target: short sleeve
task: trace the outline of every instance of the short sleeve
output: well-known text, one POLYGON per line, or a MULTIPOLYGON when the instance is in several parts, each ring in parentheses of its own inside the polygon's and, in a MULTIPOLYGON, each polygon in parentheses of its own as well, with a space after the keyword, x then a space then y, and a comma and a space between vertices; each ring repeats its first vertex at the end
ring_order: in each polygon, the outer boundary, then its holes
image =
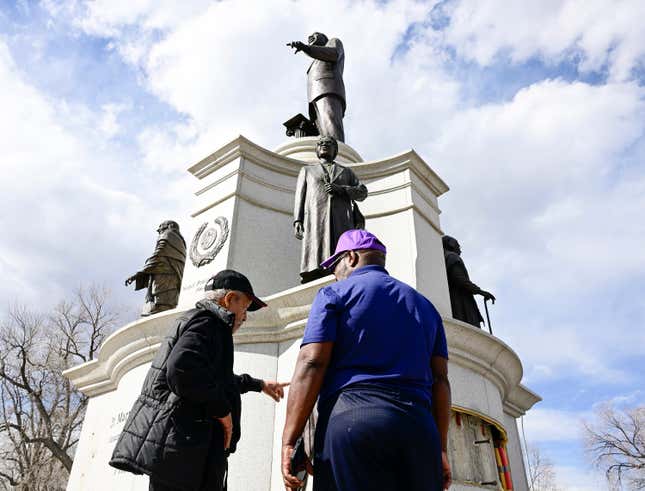
POLYGON ((336 340, 337 328, 339 320, 338 298, 334 291, 329 287, 325 287, 319 291, 313 302, 305 330, 301 346, 309 343, 326 342, 333 342, 336 340))
POLYGON ((441 318, 437 312, 436 317, 436 328, 435 339, 433 348, 432 352, 432 356, 439 356, 448 359, 448 353, 446 337, 444 327, 441 318))

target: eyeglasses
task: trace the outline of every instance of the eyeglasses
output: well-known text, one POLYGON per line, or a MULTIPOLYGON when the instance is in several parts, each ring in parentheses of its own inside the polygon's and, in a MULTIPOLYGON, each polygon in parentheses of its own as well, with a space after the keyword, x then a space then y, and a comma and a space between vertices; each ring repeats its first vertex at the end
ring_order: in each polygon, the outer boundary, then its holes
POLYGON ((350 251, 346 251, 339 256, 336 259, 327 269, 333 272, 342 259, 343 259, 348 255, 350 251))

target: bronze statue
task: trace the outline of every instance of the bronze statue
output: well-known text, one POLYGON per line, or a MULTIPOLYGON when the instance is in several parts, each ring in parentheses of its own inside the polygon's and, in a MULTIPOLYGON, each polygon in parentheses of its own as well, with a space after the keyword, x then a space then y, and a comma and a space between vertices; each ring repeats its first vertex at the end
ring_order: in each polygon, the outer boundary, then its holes
POLYGON ((495 303, 495 297, 489 292, 483 290, 470 281, 468 273, 464 263, 460 256, 461 252, 460 246, 457 240, 452 237, 446 235, 442 237, 448 282, 453 318, 460 320, 480 328, 483 320, 474 297, 475 294, 482 295, 485 300, 491 300, 495 303))
POLYGON ((147 288, 145 300, 141 315, 146 316, 174 308, 177 304, 180 291, 186 257, 186 244, 179 230, 179 225, 173 221, 163 221, 157 231, 159 235, 157 241, 154 253, 147 259, 143 269, 127 279, 124 284, 128 286, 135 281, 135 290, 147 288))
POLYGON ((308 82, 308 98, 310 119, 315 123, 320 135, 333 137, 338 141, 344 142, 343 118, 346 110, 346 102, 345 89, 343 81, 344 59, 344 50, 341 40, 334 38, 328 39, 326 35, 315 31, 308 39, 308 45, 298 40, 287 44, 295 49, 295 53, 302 51, 309 56, 314 59, 307 72, 308 82))
POLYGON ((301 282, 305 283, 329 274, 319 267, 320 263, 333 254, 340 235, 348 229, 364 228, 364 219, 354 201, 364 201, 367 195, 367 188, 358 179, 352 170, 333 161, 338 152, 338 144, 333 137, 321 136, 317 143, 316 152, 320 162, 316 164, 305 165, 300 170, 296 185, 294 215, 294 232, 296 239, 303 240, 301 260, 301 282))

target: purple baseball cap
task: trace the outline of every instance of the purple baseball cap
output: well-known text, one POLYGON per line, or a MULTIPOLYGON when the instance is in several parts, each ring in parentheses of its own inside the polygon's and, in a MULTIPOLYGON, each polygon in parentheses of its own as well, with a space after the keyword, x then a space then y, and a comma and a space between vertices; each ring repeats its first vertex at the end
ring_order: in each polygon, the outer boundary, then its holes
POLYGON ((321 268, 326 269, 330 268, 335 263, 339 256, 345 252, 352 250, 367 249, 371 249, 380 251, 386 254, 386 247, 374 234, 362 229, 355 229, 353 230, 348 230, 341 235, 338 241, 335 252, 333 255, 320 264, 321 268))

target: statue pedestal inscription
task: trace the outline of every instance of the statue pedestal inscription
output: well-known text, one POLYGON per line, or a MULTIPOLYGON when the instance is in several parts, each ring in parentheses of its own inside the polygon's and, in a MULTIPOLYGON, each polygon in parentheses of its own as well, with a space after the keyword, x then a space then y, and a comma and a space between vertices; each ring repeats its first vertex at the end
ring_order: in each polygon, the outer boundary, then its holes
MULTIPOLYGON (((300 242, 293 237, 293 208, 296 179, 302 166, 315 160, 316 137, 296 139, 271 152, 240 136, 188 169, 198 180, 190 222, 181 224, 189 247, 178 307, 128 324, 105 340, 96 359, 64 373, 90 400, 67 490, 147 490, 148 478, 116 471, 107 465, 113 446, 139 390, 156 349, 173 320, 202 297, 205 280, 225 267, 244 272, 270 307, 251 314, 236 336, 235 371, 266 379, 290 380, 310 306, 319 288, 333 281, 331 275, 299 286, 300 242)), ((388 272, 412 285, 430 298, 444 318, 448 340, 454 408, 484 422, 505 438, 515 489, 527 490, 516 420, 540 398, 521 385, 522 369, 519 358, 505 343, 481 330, 452 319, 442 246, 438 199, 449 188, 413 150, 380 161, 364 162, 352 148, 340 142, 338 161, 349 167, 368 188, 368 198, 360 204, 368 228, 388 246, 388 272)), ((263 395, 251 393, 243 395, 242 436, 237 452, 229 459, 229 489, 284 490, 278 463, 286 403, 275 404, 263 395)), ((477 489, 467 468, 451 489, 477 489)), ((471 446, 456 443, 451 458, 459 458, 458 452, 471 446)))

